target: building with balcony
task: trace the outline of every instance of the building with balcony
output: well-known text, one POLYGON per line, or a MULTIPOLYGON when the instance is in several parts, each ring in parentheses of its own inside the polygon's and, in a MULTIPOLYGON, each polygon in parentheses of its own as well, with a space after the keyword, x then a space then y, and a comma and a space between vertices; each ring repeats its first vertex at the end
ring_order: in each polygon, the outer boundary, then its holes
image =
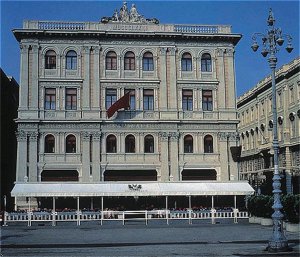
MULTIPOLYGON (((21 53, 20 103, 18 115, 18 133, 17 186, 30 183, 43 185, 47 182, 60 183, 107 183, 126 181, 150 181, 159 183, 189 181, 208 181, 222 182, 239 180, 237 163, 233 161, 229 147, 237 145, 236 134, 238 122, 235 97, 234 50, 242 35, 233 33, 229 25, 195 25, 159 24, 158 19, 146 19, 137 12, 134 4, 129 11, 125 2, 120 11, 109 17, 102 18, 100 22, 24 21, 23 28, 12 30, 20 45, 21 53), (118 110, 111 118, 107 118, 107 110, 129 91, 130 108, 118 110)), ((20 195, 14 194, 21 205, 20 195)))
MULTIPOLYGON (((272 148, 273 137, 272 130, 273 126, 272 113, 272 98, 271 75, 262 80, 252 89, 237 99, 237 104, 240 122, 238 127, 242 149, 239 168, 241 179, 247 179, 255 187, 257 192, 267 194, 271 194, 272 190, 273 164, 273 158, 274 152, 272 148)), ((299 193, 300 141, 300 82, 299 78, 300 58, 298 58, 279 68, 276 72, 276 92, 278 123, 279 157, 279 169, 281 173, 283 191, 289 193, 299 193)))

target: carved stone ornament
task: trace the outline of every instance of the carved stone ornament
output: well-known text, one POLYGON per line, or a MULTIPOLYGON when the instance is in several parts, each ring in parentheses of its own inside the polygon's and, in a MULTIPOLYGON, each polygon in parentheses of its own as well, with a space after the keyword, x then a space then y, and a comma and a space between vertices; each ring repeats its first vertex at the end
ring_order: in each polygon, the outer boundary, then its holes
POLYGON ((144 15, 140 15, 137 10, 135 4, 132 4, 132 5, 129 11, 127 5, 127 4, 127 2, 123 2, 123 6, 121 7, 119 13, 117 9, 114 12, 112 16, 113 17, 102 17, 101 20, 102 23, 121 22, 128 23, 141 23, 146 24, 148 23, 159 24, 159 20, 155 18, 147 19, 142 16, 144 15))
POLYGON ((134 191, 140 191, 142 189, 142 185, 134 184, 129 184, 128 186, 129 190, 134 191))
POLYGON ((82 132, 81 136, 82 134, 82 139, 85 141, 89 141, 90 139, 90 133, 88 132, 82 132))
POLYGON ((27 141, 27 133, 23 130, 18 130, 20 131, 16 132, 17 141, 27 141))

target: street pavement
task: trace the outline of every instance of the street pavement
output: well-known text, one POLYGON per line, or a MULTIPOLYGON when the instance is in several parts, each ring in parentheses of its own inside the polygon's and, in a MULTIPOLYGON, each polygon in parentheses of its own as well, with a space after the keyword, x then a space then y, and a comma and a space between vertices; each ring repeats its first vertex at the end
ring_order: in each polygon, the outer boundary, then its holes
POLYGON ((293 251, 282 253, 268 253, 265 249, 272 232, 272 228, 255 224, 250 224, 245 220, 241 220, 237 225, 230 220, 224 220, 212 225, 207 221, 194 221, 190 226, 186 220, 172 220, 168 226, 165 221, 152 221, 147 225, 141 221, 128 221, 123 227, 122 222, 108 221, 101 226, 99 222, 84 222, 78 227, 75 222, 59 223, 54 228, 48 223, 33 223, 33 227, 27 227, 27 223, 17 224, 10 224, 6 227, 1 227, 1 250, 2 256, 31 257, 38 257, 55 256, 59 257, 70 256, 75 257, 79 256, 86 257, 92 256, 115 257, 122 257, 133 256, 144 257, 175 256, 179 257, 200 256, 241 256, 245 257, 249 256, 299 256, 299 233, 284 232, 293 251))

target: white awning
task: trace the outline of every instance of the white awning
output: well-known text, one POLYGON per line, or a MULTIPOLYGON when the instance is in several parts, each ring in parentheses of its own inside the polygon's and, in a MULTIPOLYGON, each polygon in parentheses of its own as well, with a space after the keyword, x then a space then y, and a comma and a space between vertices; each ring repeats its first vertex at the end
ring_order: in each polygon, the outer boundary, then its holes
POLYGON ((255 193, 253 189, 247 181, 213 182, 209 181, 201 182, 184 181, 182 182, 121 182, 84 183, 74 182, 66 182, 62 183, 54 182, 24 183, 16 183, 11 193, 11 196, 16 197, 74 197, 78 196, 80 197, 123 196, 185 196, 228 195, 247 195, 255 193))

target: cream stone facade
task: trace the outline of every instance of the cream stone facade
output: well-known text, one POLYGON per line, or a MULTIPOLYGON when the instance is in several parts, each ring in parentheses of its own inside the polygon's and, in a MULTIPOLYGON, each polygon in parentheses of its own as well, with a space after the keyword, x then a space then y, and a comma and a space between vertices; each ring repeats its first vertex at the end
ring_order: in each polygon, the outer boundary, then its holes
POLYGON ((242 35, 232 33, 230 25, 195 25, 159 24, 156 19, 148 20, 133 11, 129 19, 118 14, 110 18, 104 17, 101 22, 24 21, 22 29, 14 29, 14 35, 20 44, 21 52, 20 101, 17 123, 18 133, 17 182, 68 181, 76 181, 86 183, 121 180, 125 181, 148 180, 163 182, 189 180, 207 180, 226 181, 239 179, 237 163, 233 161, 229 147, 237 145, 236 133, 238 121, 237 117, 234 60, 235 47, 242 35), (106 113, 110 105, 124 95, 130 89, 130 110, 119 110, 112 118, 108 119, 106 113))
MULTIPOLYGON (((242 147, 241 158, 239 163, 239 167, 241 179, 247 179, 256 189, 256 191, 270 194, 272 190, 273 162, 273 151, 272 142, 273 138, 272 129, 273 124, 272 119, 272 100, 271 75, 261 81, 252 89, 237 99, 237 103, 240 122, 238 128, 240 135, 240 140, 242 147)), ((283 190, 288 193, 299 193, 300 141, 300 78, 299 74, 300 66, 300 58, 298 58, 279 68, 276 72, 276 93, 278 121, 279 161, 279 168, 282 175, 283 190)))

